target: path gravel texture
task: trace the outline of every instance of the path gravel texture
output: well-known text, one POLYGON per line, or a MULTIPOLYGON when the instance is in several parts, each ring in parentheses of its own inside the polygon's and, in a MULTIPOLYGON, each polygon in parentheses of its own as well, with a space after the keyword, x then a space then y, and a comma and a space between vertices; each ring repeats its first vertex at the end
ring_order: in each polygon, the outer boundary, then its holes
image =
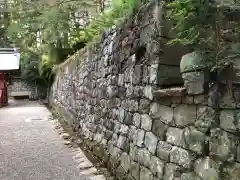
POLYGON ((78 168, 76 158, 81 158, 87 160, 81 150, 74 150, 65 146, 63 141, 54 129, 51 123, 47 118, 51 114, 46 107, 38 103, 24 100, 18 101, 12 101, 9 102, 9 106, 0 109, 0 180, 90 180, 92 177, 82 174, 78 168))

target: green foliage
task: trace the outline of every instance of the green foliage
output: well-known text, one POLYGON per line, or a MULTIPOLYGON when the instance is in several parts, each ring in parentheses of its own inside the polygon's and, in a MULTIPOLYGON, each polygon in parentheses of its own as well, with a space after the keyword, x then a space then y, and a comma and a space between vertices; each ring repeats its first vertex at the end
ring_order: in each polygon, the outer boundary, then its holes
POLYGON ((128 15, 132 12, 137 5, 136 0, 127 0, 129 1, 121 0, 113 0, 112 3, 111 8, 105 11, 99 16, 91 21, 89 25, 84 29, 78 32, 78 36, 73 40, 73 42, 80 41, 84 41, 89 42, 99 40, 100 36, 103 31, 104 30, 120 22, 128 15))
MULTIPOLYGON (((204 55, 206 66, 210 66, 211 70, 222 70, 232 65, 234 60, 240 55, 240 49, 236 48, 235 44, 239 42, 240 38, 240 22, 233 18, 234 14, 231 7, 226 4, 218 3, 211 0, 176 0, 168 3, 167 7, 170 12, 168 18, 172 21, 174 25, 173 29, 176 33, 176 38, 170 41, 169 40, 169 44, 179 43, 185 45, 190 45, 196 49, 194 50, 200 50, 204 55)), ((239 19, 240 17, 236 18, 239 19)))

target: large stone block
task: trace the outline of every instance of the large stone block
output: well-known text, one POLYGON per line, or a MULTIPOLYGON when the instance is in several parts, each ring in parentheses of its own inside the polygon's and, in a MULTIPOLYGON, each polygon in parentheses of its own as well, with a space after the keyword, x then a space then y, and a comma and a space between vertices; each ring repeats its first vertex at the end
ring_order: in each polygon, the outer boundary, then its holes
POLYGON ((157 153, 156 153, 158 157, 162 160, 166 162, 169 162, 170 157, 170 153, 172 149, 173 146, 168 143, 164 141, 159 141, 157 147, 157 153))
POLYGON ((155 102, 150 105, 150 116, 154 119, 159 119, 166 124, 170 124, 169 125, 173 124, 173 108, 167 106, 161 105, 155 102))
POLYGON ((240 178, 240 164, 238 163, 233 163, 235 164, 230 164, 223 167, 223 179, 230 180, 239 180, 240 178))
POLYGON ((138 161, 140 164, 141 165, 146 167, 150 167, 151 163, 152 164, 151 160, 151 156, 150 152, 146 149, 144 148, 140 148, 142 149, 138 149, 138 161))
POLYGON ((219 180, 219 164, 213 160, 209 157, 205 157, 207 158, 201 158, 196 161, 195 160, 194 170, 197 175, 203 180, 210 180, 208 179, 215 180, 219 180))
POLYGON ((174 113, 175 125, 179 127, 183 127, 189 125, 193 125, 195 122, 197 118, 197 113, 196 109, 197 109, 195 105, 179 105, 178 107, 174 109, 174 113))
POLYGON ((209 147, 210 155, 214 156, 219 160, 226 161, 230 161, 230 162, 234 161, 234 157, 236 150, 236 148, 235 143, 236 145, 236 140, 234 136, 232 134, 228 133, 227 132, 220 129, 212 129, 211 132, 210 140, 209 145, 210 143, 209 147))
POLYGON ((196 174, 189 172, 191 173, 183 173, 181 176, 181 180, 201 180, 196 174))
POLYGON ((131 162, 130 172, 132 176, 132 178, 133 176, 135 180, 139 180, 140 174, 140 168, 139 164, 135 162, 131 162))
POLYGON ((141 123, 141 115, 139 113, 135 113, 133 116, 133 125, 138 128, 140 127, 141 123))
POLYGON ((206 133, 214 122, 215 120, 215 110, 213 108, 205 106, 199 106, 197 110, 197 121, 195 123, 195 127, 200 131, 204 133, 206 133))
POLYGON ((158 119, 154 120, 153 119, 152 132, 161 140, 163 140, 164 139, 167 127, 163 122, 158 119))
POLYGON ((179 180, 181 176, 181 170, 180 166, 177 165, 172 163, 168 163, 167 165, 166 163, 164 174, 164 180, 179 180))
POLYGON ((151 132, 146 132, 144 142, 145 147, 153 154, 155 154, 157 145, 157 141, 158 141, 156 136, 151 132))
POLYGON ((140 180, 153 180, 153 176, 152 172, 148 169, 144 167, 141 167, 140 174, 140 180))
POLYGON ((121 163, 120 163, 123 168, 125 171, 125 172, 129 172, 128 171, 130 168, 131 163, 129 155, 127 153, 123 153, 120 158, 121 163))
POLYGON ((200 71, 202 72, 192 72, 184 73, 183 72, 182 77, 184 81, 184 86, 186 87, 188 94, 194 95, 198 94, 202 94, 204 91, 204 85, 205 81, 204 72, 200 71))
POLYGON ((179 147, 174 146, 171 151, 170 154, 170 162, 177 164, 187 169, 189 169, 191 166, 192 158, 190 153, 186 150, 179 147))
POLYGON ((139 112, 144 113, 148 113, 149 112, 150 102, 148 99, 141 99, 139 105, 139 112))
POLYGON ((151 159, 150 169, 152 172, 154 176, 156 176, 161 179, 163 178, 164 170, 164 165, 163 161, 161 161, 158 157, 154 156, 152 156, 151 159))
POLYGON ((199 131, 193 127, 189 127, 184 129, 184 137, 186 145, 187 148, 191 150, 200 154, 202 154, 204 152, 205 140, 205 134, 199 131))
POLYGON ((138 146, 141 147, 143 146, 145 134, 145 131, 141 129, 137 130, 133 138, 133 143, 138 146))
POLYGON ((152 125, 152 121, 151 117, 147 114, 143 114, 141 117, 141 128, 147 131, 151 131, 152 125))
POLYGON ((184 134, 184 130, 182 129, 170 127, 167 130, 166 136, 167 138, 167 142, 174 145, 183 147, 187 146, 185 145, 184 134))
POLYGON ((238 110, 222 110, 220 113, 220 127, 225 130, 229 132, 236 133, 238 130, 239 132, 240 126, 240 111, 238 110))

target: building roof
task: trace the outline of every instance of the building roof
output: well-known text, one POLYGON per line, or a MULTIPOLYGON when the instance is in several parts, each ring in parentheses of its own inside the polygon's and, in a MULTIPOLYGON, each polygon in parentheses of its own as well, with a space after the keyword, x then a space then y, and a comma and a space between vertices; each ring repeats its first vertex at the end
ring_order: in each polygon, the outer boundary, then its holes
POLYGON ((8 48, 0 48, 0 71, 17 70, 20 68, 20 53, 15 50, 16 49, 8 48))

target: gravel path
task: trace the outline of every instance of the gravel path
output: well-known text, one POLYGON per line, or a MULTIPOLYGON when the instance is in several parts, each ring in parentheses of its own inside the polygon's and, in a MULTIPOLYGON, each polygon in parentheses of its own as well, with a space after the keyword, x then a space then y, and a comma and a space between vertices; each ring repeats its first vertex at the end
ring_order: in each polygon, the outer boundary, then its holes
POLYGON ((20 100, 22 101, 10 101, 8 107, 0 108, 0 180, 90 180, 85 175, 81 174, 73 157, 77 154, 73 149, 66 147, 56 131, 52 127, 52 123, 46 119, 50 114, 47 108, 35 102, 26 101, 20 100))

